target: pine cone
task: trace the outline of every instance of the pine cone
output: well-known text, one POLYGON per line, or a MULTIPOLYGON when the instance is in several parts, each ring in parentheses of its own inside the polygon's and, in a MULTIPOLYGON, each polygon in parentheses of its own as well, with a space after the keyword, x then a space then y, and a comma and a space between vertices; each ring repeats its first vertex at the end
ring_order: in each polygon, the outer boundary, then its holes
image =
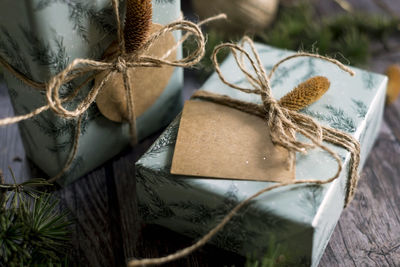
POLYGON ((151 0, 127 0, 126 5, 126 15, 124 31, 125 42, 126 52, 131 53, 139 49, 144 43, 147 40, 152 22, 152 5, 151 0))
POLYGON ((330 81, 325 77, 321 76, 317 76, 311 78, 304 82, 300 84, 294 89, 284 96, 279 100, 279 104, 284 107, 291 110, 298 111, 304 108, 318 100, 328 90, 330 86, 330 81))

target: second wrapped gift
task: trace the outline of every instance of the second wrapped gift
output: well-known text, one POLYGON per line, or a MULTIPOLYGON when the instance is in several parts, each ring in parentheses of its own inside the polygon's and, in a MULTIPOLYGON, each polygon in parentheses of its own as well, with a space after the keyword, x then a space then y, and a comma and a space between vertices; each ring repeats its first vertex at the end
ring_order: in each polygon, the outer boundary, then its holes
POLYGON ((137 183, 139 210, 145 221, 162 225, 173 230, 198 239, 217 226, 228 213, 233 215, 230 221, 209 240, 217 246, 246 256, 281 255, 280 259, 291 266, 311 265, 317 266, 344 206, 350 202, 357 182, 359 169, 364 163, 378 133, 385 97, 386 77, 353 68, 349 69, 334 60, 308 54, 298 54, 259 44, 253 45, 247 38, 249 44, 242 46, 226 44, 233 52, 203 86, 185 106, 181 115, 175 120, 137 163, 137 183), (229 213, 243 203, 244 199, 248 203, 237 212, 229 213), (256 55, 249 62, 248 53, 256 55))

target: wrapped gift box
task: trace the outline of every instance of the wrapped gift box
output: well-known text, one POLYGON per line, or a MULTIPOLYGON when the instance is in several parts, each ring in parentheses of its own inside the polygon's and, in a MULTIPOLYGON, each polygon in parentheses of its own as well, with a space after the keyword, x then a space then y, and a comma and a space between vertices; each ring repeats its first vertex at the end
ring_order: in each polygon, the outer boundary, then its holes
MULTIPOLYGON (((62 70, 75 58, 101 59, 103 52, 116 37, 116 24, 110 0, 83 1, 77 0, 60 0, 50 1, 44 0, 22 1, 5 0, 0 2, 0 54, 15 68, 37 82, 45 82, 52 76, 62 70)), ((27 156, 50 176, 57 174, 64 165, 72 145, 76 121, 59 118, 50 111, 46 111, 39 116, 19 124, 21 133, 27 156)), ((122 150, 130 141, 127 124, 112 122, 101 115, 94 103, 86 114, 83 124, 78 153, 70 169, 61 182, 68 183, 99 165, 122 150)), ((137 118, 137 128, 139 140, 169 124, 181 109, 181 91, 183 79, 182 69, 176 68, 167 86, 157 100, 141 115, 137 118)), ((16 115, 27 113, 45 104, 44 93, 23 84, 9 73, 5 72, 5 78, 16 115)), ((180 18, 180 0, 167 1, 153 0, 153 23, 165 24, 180 18)), ((79 82, 65 86, 63 90, 70 90, 79 82)), ((125 6, 121 3, 121 14, 125 6)), ((175 33, 175 38, 179 39, 179 33, 175 33)))
MULTIPOLYGON (((219 247, 245 255, 253 255, 261 257, 278 249, 280 254, 284 255, 285 262, 295 266, 308 265, 317 266, 343 209, 350 154, 342 148, 330 146, 339 154, 345 164, 339 178, 333 182, 322 186, 314 185, 293 185, 273 190, 259 197, 237 215, 210 241, 219 247)), ((199 238, 216 225, 236 204, 262 189, 275 183, 246 180, 212 179, 208 178, 171 175, 170 171, 180 120, 179 115, 136 164, 136 173, 139 211, 146 222, 159 224, 175 231, 194 238, 199 238)), ((353 68, 356 74, 353 78, 332 64, 313 58, 298 58, 284 63, 277 71, 271 81, 273 95, 278 99, 294 88, 297 84, 315 75, 327 76, 331 83, 331 87, 323 97, 312 105, 301 111, 315 118, 319 123, 341 130, 354 136, 361 144, 361 166, 363 165, 378 133, 382 118, 387 80, 384 76, 353 68)), ((337 165, 331 156, 319 150, 312 150, 306 155, 296 155, 296 179, 328 179, 337 171, 337 165)), ((237 99, 259 103, 259 96, 243 93, 228 87, 220 81, 215 72, 201 89, 232 97, 237 99)), ((273 48, 265 45, 257 44, 256 47, 267 72, 279 60, 293 52, 273 48)), ((246 80, 231 54, 221 66, 222 73, 228 81, 246 87, 246 80)))

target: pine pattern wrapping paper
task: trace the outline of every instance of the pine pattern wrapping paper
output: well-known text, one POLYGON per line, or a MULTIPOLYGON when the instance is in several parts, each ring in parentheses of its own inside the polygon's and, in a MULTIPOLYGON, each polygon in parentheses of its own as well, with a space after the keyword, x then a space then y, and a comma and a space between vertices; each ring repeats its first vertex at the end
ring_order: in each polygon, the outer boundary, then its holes
MULTIPOLYGON (((114 14, 109 0, 86 1, 82 0, 41 0, 23 1, 5 0, 0 2, 0 54, 15 68, 30 78, 38 82, 46 82, 49 78, 62 70, 75 58, 101 59, 103 52, 116 37, 116 27, 114 14)), ((72 145, 76 121, 59 118, 50 111, 45 111, 40 116, 18 123, 27 155, 31 159, 50 176, 57 174, 64 165, 72 145)), ((129 143, 128 125, 110 121, 100 114, 94 103, 86 114, 81 128, 82 132, 78 153, 71 167, 60 182, 66 184, 96 167, 116 154, 129 143)), ((183 82, 183 70, 176 67, 169 83, 155 103, 137 119, 137 128, 139 140, 167 125, 177 115, 181 108, 181 90, 183 82)), ((25 85, 10 74, 5 71, 5 78, 16 115, 24 114, 46 103, 44 93, 25 85)), ((153 23, 165 24, 180 18, 180 0, 153 0, 153 23)), ((71 82, 61 89, 64 94, 70 91, 84 79, 71 82)), ((176 40, 180 37, 179 33, 174 33, 176 40)), ((121 14, 125 5, 121 2, 121 14)), ((89 90, 91 84, 84 91, 89 90)), ((178 56, 182 56, 179 50, 178 56)))
MULTIPOLYGON (((289 186, 273 190, 259 197, 249 206, 243 210, 214 237, 211 242, 220 247, 246 256, 251 255, 261 256, 266 254, 273 255, 271 250, 279 249, 279 255, 283 254, 287 263, 297 266, 317 266, 337 222, 343 209, 348 165, 350 154, 343 149, 329 145, 338 152, 344 163, 344 168, 339 179, 323 186, 309 185, 289 186)), ((179 125, 179 115, 137 163, 137 186, 139 211, 145 221, 162 225, 180 233, 196 238, 201 237, 219 222, 237 203, 273 183, 265 182, 176 176, 169 174, 179 125)), ((327 76, 331 83, 331 87, 323 97, 307 108, 301 111, 315 118, 318 122, 351 134, 361 143, 361 166, 363 165, 378 133, 382 117, 387 79, 385 76, 353 68, 356 73, 355 78, 341 71, 335 66, 321 60, 312 58, 299 58, 285 63, 278 69, 271 81, 273 94, 278 100, 301 82, 315 75, 327 76)), ((337 169, 335 160, 329 155, 318 150, 314 150, 305 155, 296 155, 296 179, 329 179, 337 169)), ((246 101, 259 102, 259 96, 242 93, 223 84, 214 72, 201 89, 229 96, 246 101)), ((282 58, 293 53, 264 45, 256 44, 257 49, 268 73, 272 66, 282 58)), ((227 80, 246 88, 246 80, 230 55, 221 66, 222 72, 227 80)))

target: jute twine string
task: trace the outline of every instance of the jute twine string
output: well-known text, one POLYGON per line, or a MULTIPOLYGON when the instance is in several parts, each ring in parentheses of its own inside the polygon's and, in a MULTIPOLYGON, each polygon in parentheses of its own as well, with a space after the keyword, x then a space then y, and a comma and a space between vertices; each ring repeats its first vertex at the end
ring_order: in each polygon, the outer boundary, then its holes
POLYGON ((0 64, 13 75, 27 85, 36 89, 45 91, 46 95, 47 105, 38 108, 27 114, 0 119, 0 126, 9 125, 32 118, 49 109, 57 115, 66 119, 73 119, 77 120, 73 144, 72 148, 65 164, 61 171, 48 181, 52 182, 63 176, 70 167, 77 153, 79 144, 79 139, 81 131, 80 126, 82 122, 84 114, 90 106, 94 103, 99 92, 110 78, 117 73, 122 73, 125 92, 128 110, 128 120, 132 145, 137 142, 136 129, 136 117, 134 113, 134 108, 133 89, 130 85, 129 69, 139 67, 161 67, 165 65, 176 67, 190 67, 198 63, 202 58, 205 52, 205 39, 200 29, 200 25, 218 19, 227 18, 224 14, 218 15, 196 24, 192 22, 180 19, 164 26, 158 31, 152 34, 139 50, 133 53, 127 54, 125 48, 125 42, 122 23, 120 19, 119 10, 119 0, 111 0, 117 25, 117 31, 119 51, 116 57, 110 60, 99 61, 88 59, 75 59, 63 70, 54 76, 46 83, 40 83, 30 79, 20 72, 12 67, 4 58, 0 57, 0 64), (184 37, 180 40, 160 58, 144 55, 149 49, 159 38, 168 33, 179 30, 186 31, 184 37), (104 79, 96 86, 91 89, 83 100, 72 110, 67 109, 62 105, 68 102, 74 100, 82 88, 95 78, 98 73, 105 71, 104 79), (166 58, 186 40, 189 36, 193 36, 197 46, 189 55, 181 59, 173 60, 166 60, 166 58), (92 74, 73 90, 71 94, 61 99, 59 90, 65 84, 88 73, 92 74))
POLYGON ((292 152, 298 152, 305 153, 309 150, 318 147, 331 155, 337 162, 337 172, 328 179, 304 179, 281 183, 269 186, 257 192, 238 204, 225 216, 221 222, 194 244, 167 256, 149 259, 133 259, 128 262, 128 266, 135 266, 156 265, 166 263, 187 256, 205 244, 216 234, 236 215, 238 211, 259 196, 271 190, 290 185, 307 184, 316 184, 321 185, 331 183, 339 177, 342 169, 342 163, 338 154, 322 143, 324 141, 342 147, 349 151, 351 155, 350 165, 347 183, 347 190, 345 200, 345 208, 349 203, 353 196, 359 176, 358 169, 360 158, 360 146, 357 140, 348 134, 329 127, 322 126, 309 116, 281 107, 272 95, 270 80, 279 65, 288 60, 300 57, 312 57, 321 59, 332 63, 353 76, 354 72, 336 60, 319 55, 306 53, 298 53, 283 59, 274 65, 270 73, 266 74, 258 54, 251 39, 246 36, 240 45, 228 43, 217 46, 214 51, 212 58, 217 73, 222 82, 231 87, 246 93, 252 93, 261 95, 262 104, 256 104, 237 100, 225 95, 221 95, 202 90, 196 91, 192 98, 202 99, 224 105, 261 117, 267 122, 273 143, 281 146, 292 152), (228 47, 232 52, 237 64, 242 71, 253 88, 243 88, 231 83, 225 79, 221 72, 217 58, 218 51, 228 47), (296 132, 308 138, 311 143, 300 142, 296 138, 296 132), (251 74, 245 67, 244 58, 248 59, 255 75, 251 74), (245 42, 249 45, 254 59, 244 49, 245 42))

